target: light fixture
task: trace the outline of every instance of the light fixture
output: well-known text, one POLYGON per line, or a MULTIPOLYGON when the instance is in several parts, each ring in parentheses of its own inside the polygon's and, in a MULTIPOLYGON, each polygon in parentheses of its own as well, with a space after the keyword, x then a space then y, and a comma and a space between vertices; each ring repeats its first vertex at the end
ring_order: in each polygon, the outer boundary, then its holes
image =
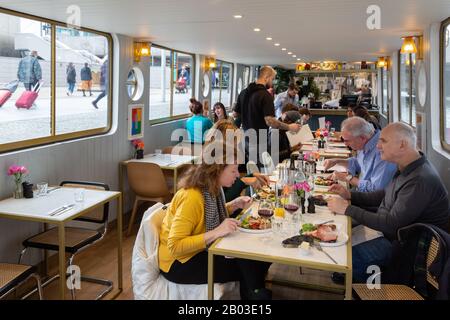
POLYGON ((422 37, 423 36, 420 35, 416 36, 411 36, 403 37, 402 36, 403 42, 400 52, 403 54, 416 54, 417 58, 417 59, 421 60, 423 57, 422 52, 422 37))
POLYGON ((208 70, 212 69, 216 67, 216 59, 213 57, 207 56, 209 57, 205 57, 204 63, 204 67, 205 71, 210 71, 208 70))
POLYGON ((150 56, 151 54, 151 48, 150 43, 146 42, 134 42, 134 58, 135 62, 139 62, 142 56, 150 56))
POLYGON ((239 14, 235 15, 232 16, 236 19, 241 19, 243 16, 239 14))
POLYGON ((385 57, 379 57, 377 61, 377 67, 379 68, 383 68, 387 66, 387 61, 385 57))
POLYGON ((302 59, 298 58, 297 57, 297 61, 300 61, 302 59))
POLYGON ((266 40, 271 41, 273 39, 270 37, 266 37, 266 40))
POLYGON ((290 55, 293 53, 291 52, 286 53, 289 55, 290 55))
POLYGON ((260 32, 262 30, 259 28, 254 28, 253 30, 256 32, 260 32))
POLYGON ((296 55, 292 55, 293 58, 296 58, 296 55))
POLYGON ((285 48, 280 49, 283 51, 284 51, 288 50, 285 48))
POLYGON ((280 43, 275 43, 274 46, 280 46, 280 43))

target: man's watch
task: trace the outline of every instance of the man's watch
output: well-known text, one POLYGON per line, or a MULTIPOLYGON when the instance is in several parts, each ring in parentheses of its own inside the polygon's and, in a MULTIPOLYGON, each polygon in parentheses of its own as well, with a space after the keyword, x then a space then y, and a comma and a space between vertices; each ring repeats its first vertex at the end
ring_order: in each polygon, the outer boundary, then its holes
POLYGON ((353 177, 353 175, 352 174, 348 174, 345 179, 346 179, 346 180, 349 184, 350 182, 353 177))

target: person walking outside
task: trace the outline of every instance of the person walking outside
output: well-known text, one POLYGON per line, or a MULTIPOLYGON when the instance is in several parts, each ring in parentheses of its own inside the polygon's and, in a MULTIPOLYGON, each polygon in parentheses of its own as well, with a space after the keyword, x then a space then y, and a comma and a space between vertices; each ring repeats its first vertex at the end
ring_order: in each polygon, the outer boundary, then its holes
POLYGON ((31 91, 36 84, 42 79, 42 70, 38 60, 38 55, 37 51, 33 50, 28 56, 26 56, 20 60, 18 68, 17 77, 19 81, 23 83, 26 90, 31 91))
POLYGON ((102 91, 98 97, 92 103, 95 108, 98 109, 98 105, 97 104, 101 99, 105 97, 107 93, 106 93, 108 89, 109 77, 108 71, 109 61, 107 58, 102 65, 101 67, 100 86, 102 91))
POLYGON ((66 70, 66 79, 68 86, 67 94, 68 96, 73 95, 74 90, 76 81, 76 72, 74 64, 71 62, 70 62, 66 70))
POLYGON ((84 98, 86 96, 85 91, 87 91, 88 90, 91 97, 93 95, 91 90, 92 86, 92 73, 88 63, 85 63, 83 68, 82 68, 80 72, 81 82, 81 87, 83 94, 84 98))

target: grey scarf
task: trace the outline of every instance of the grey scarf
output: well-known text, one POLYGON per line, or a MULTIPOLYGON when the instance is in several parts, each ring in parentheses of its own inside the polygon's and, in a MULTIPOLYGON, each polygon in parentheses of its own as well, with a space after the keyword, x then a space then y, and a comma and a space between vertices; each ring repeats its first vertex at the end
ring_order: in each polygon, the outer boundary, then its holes
POLYGON ((202 193, 204 201, 204 208, 205 218, 206 232, 210 231, 214 229, 219 226, 221 222, 223 222, 228 215, 226 210, 225 203, 225 199, 222 188, 220 193, 217 197, 208 192, 209 191, 206 188, 202 189, 202 193))

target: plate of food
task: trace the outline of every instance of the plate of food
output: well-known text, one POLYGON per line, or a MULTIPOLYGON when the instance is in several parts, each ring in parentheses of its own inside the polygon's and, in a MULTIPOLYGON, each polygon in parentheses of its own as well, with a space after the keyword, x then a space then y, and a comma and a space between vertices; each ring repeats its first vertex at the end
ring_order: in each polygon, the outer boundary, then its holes
POLYGON ((255 217, 251 215, 248 215, 241 220, 241 225, 237 228, 242 232, 252 233, 259 234, 264 233, 271 232, 271 223, 270 219, 263 217, 257 216, 259 217, 255 217))
POLYGON ((315 179, 314 184, 318 186, 328 187, 333 185, 334 183, 335 185, 335 181, 331 179, 328 177, 319 176, 315 179))
POLYGON ((313 238, 313 240, 318 241, 322 247, 337 247, 346 244, 349 238, 347 234, 341 230, 341 226, 333 223, 322 223, 318 224, 312 223, 304 223, 300 231, 300 235, 305 236, 309 236, 313 238))
POLYGON ((256 191, 256 197, 259 199, 267 199, 273 201, 275 201, 276 200, 275 191, 273 190, 269 187, 268 186, 264 186, 256 191))

